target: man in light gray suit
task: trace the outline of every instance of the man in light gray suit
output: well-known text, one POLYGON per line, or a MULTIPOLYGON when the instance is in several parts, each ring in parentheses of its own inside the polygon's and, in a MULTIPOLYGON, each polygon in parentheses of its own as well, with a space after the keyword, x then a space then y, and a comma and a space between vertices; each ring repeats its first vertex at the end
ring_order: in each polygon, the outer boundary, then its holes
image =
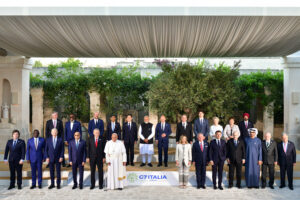
POLYGON ((199 111, 199 118, 195 119, 194 124, 194 129, 195 139, 197 142, 197 137, 198 133, 202 133, 203 135, 204 137, 205 135, 205 139, 207 142, 209 131, 209 124, 208 120, 204 118, 204 113, 203 111, 199 111))

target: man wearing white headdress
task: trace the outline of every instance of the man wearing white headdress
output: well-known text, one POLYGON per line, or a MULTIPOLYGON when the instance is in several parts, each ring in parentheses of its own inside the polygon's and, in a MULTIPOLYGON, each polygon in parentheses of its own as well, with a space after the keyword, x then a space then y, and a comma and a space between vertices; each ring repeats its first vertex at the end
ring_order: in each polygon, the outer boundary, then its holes
POLYGON ((105 148, 104 152, 106 153, 106 163, 108 164, 107 181, 107 189, 111 189, 112 190, 117 189, 122 190, 126 184, 126 163, 127 159, 126 154, 126 150, 123 142, 119 140, 117 140, 119 136, 115 133, 113 133, 112 136, 111 140, 107 142, 105 148))
POLYGON ((257 139, 258 130, 255 128, 250 128, 252 129, 248 129, 249 135, 250 136, 245 138, 246 150, 246 155, 245 172, 246 184, 248 188, 259 188, 260 164, 261 166, 262 162, 262 148, 261 141, 258 137, 257 139))

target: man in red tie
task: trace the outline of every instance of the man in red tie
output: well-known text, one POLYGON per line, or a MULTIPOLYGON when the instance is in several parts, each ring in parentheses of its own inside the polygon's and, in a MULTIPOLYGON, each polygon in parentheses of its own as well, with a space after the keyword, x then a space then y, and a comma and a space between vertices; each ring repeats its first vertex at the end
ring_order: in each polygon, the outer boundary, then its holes
POLYGON ((86 161, 90 163, 91 177, 91 184, 90 189, 94 189, 95 187, 95 177, 96 165, 98 169, 99 186, 99 189, 103 189, 103 164, 105 161, 105 154, 104 152, 105 142, 102 136, 100 136, 100 131, 97 127, 93 132, 94 137, 90 137, 88 141, 88 146, 87 157, 86 161))
POLYGON ((239 126, 240 132, 240 139, 246 140, 244 139, 247 137, 249 137, 248 129, 253 128, 254 128, 253 123, 250 121, 249 120, 250 115, 248 113, 244 113, 243 116, 243 118, 244 120, 240 122, 238 126, 239 126))

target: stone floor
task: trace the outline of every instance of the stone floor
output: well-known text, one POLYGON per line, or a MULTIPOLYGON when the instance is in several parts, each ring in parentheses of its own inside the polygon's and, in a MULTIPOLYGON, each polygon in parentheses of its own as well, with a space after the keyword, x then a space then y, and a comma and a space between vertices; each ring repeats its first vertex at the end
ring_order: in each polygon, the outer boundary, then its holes
POLYGON ((156 186, 132 187, 128 187, 121 191, 105 191, 97 189, 91 190, 87 187, 82 190, 72 190, 71 186, 64 187, 59 190, 55 189, 49 190, 45 187, 41 189, 30 190, 28 186, 20 190, 15 189, 8 191, 6 187, 0 186, 0 199, 9 199, 36 200, 41 199, 45 200, 49 199, 53 200, 58 199, 66 200, 71 199, 73 200, 78 199, 85 200, 89 199, 94 200, 104 199, 116 200, 120 199, 125 200, 136 200, 134 199, 143 200, 148 200, 153 199, 158 200, 179 199, 177 200, 206 199, 236 199, 241 200, 254 199, 258 200, 261 199, 265 200, 272 199, 283 199, 288 200, 299 199, 300 195, 300 187, 295 187, 293 191, 286 188, 283 189, 275 188, 275 190, 268 189, 236 189, 238 188, 219 190, 214 190, 210 187, 205 190, 201 189, 199 190, 193 187, 189 187, 186 189, 180 189, 176 187, 165 186, 161 187, 156 186))

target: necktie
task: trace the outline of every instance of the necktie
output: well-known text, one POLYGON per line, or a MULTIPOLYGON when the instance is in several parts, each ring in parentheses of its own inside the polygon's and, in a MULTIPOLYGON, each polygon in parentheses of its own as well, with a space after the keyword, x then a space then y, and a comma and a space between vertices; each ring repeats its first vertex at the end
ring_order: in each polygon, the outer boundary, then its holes
POLYGON ((200 122, 201 127, 203 124, 203 119, 201 117, 200 122))
POLYGON ((201 141, 200 146, 202 153, 203 151, 203 145, 201 141))
POLYGON ((76 143, 76 147, 78 150, 79 143, 77 139, 76 143))
POLYGON ((183 123, 184 127, 185 130, 186 128, 186 123, 183 123))
POLYGON ((235 139, 234 142, 235 146, 237 146, 237 141, 235 139))
POLYGON ((96 125, 98 123, 98 119, 96 119, 95 122, 96 125))
POLYGON ((114 131, 115 127, 115 123, 112 123, 112 131, 114 131))
POLYGON ((13 143, 13 148, 15 148, 17 140, 16 142, 16 139, 13 143))
POLYGON ((232 128, 231 127, 231 137, 233 132, 232 128))
POLYGON ((245 121, 245 126, 247 130, 248 124, 248 123, 249 122, 245 121))
POLYGON ((220 146, 220 142, 221 141, 217 140, 217 145, 220 146))
POLYGON ((53 123, 53 127, 56 128, 56 120, 54 120, 53 123))
POLYGON ((36 151, 38 146, 37 138, 35 138, 35 145, 36 151))
POLYGON ((161 128, 164 132, 164 123, 162 123, 162 128, 161 128))
POLYGON ((53 146, 55 149, 56 145, 56 138, 54 138, 53 141, 53 146))
POLYGON ((129 128, 131 131, 131 123, 129 123, 129 128))
POLYGON ((287 143, 284 143, 284 151, 286 154, 287 147, 287 143))
POLYGON ((96 139, 95 143, 96 149, 98 145, 98 139, 96 139))
POLYGON ((269 142, 265 143, 267 144, 267 148, 269 148, 270 143, 269 142))

